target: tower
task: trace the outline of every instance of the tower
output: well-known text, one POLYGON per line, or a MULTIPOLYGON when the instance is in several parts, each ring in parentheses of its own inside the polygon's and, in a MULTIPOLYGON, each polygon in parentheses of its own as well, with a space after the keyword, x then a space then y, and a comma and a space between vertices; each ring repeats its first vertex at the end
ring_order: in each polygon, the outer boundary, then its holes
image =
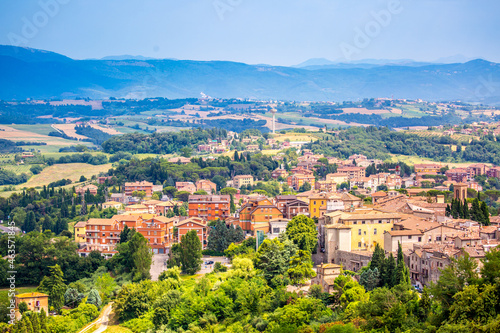
POLYGON ((454 185, 454 198, 457 199, 458 199, 463 202, 465 198, 466 200, 467 198, 467 191, 468 185, 463 183, 458 183, 454 185))
POLYGON ((269 111, 271 112, 273 116, 272 123, 272 134, 275 134, 275 118, 277 111, 275 108, 273 108, 269 111))

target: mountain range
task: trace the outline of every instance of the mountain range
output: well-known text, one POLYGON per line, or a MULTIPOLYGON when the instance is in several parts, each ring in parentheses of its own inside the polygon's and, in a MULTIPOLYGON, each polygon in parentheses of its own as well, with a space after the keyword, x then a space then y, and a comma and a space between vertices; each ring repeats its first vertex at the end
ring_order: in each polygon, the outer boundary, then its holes
POLYGON ((389 97, 435 101, 440 100, 457 100, 490 104, 500 104, 500 64, 478 59, 460 63, 420 63, 409 60, 393 61, 371 61, 342 64, 325 61, 310 61, 297 67, 288 67, 264 65, 255 65, 226 61, 199 61, 168 59, 152 59, 141 57, 116 56, 97 60, 75 60, 53 52, 12 46, 0 46, 0 99, 6 100, 31 98, 38 99, 86 97, 97 99, 112 97, 138 98, 155 97, 177 98, 198 97, 203 93, 212 97, 227 98, 274 99, 304 101, 342 101, 376 97, 389 97))

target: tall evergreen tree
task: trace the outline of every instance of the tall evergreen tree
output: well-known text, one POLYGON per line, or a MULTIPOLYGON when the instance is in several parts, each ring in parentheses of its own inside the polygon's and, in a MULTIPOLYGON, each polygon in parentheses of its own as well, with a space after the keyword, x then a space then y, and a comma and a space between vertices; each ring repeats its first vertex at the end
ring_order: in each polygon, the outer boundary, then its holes
POLYGON ((46 292, 49 296, 49 305, 54 307, 58 312, 64 304, 64 294, 66 290, 66 285, 64 282, 64 275, 59 265, 57 264, 54 266, 49 266, 49 275, 44 277, 40 283, 38 290, 42 292, 46 292))
POLYGON ((29 211, 26 216, 23 226, 23 230, 27 233, 35 230, 37 226, 36 225, 36 219, 35 215, 33 211, 29 211))
POLYGON ((192 275, 201 269, 202 257, 202 245, 200 240, 195 230, 191 230, 186 234, 181 237, 180 250, 180 256, 182 267, 182 271, 187 274, 192 275))
POLYGON ((53 222, 50 216, 51 215, 45 215, 42 226, 42 232, 46 230, 53 230, 54 226, 53 222))
POLYGON ((387 257, 385 261, 383 275, 383 279, 384 283, 382 284, 386 287, 391 288, 395 285, 395 280, 396 262, 391 252, 388 257, 387 257))
POLYGON ((470 214, 467 201, 468 200, 464 199, 464 202, 462 206, 463 212, 463 218, 466 219, 470 219, 470 214))
POLYGON ((488 208, 486 202, 482 201, 481 204, 481 209, 483 217, 483 222, 482 220, 483 225, 487 226, 490 225, 490 220, 489 216, 490 216, 488 208))
POLYGON ((150 272, 152 261, 152 253, 150 248, 148 242, 144 236, 137 231, 132 237, 128 243, 129 252, 131 256, 133 266, 131 270, 134 281, 139 281, 150 278, 150 272))

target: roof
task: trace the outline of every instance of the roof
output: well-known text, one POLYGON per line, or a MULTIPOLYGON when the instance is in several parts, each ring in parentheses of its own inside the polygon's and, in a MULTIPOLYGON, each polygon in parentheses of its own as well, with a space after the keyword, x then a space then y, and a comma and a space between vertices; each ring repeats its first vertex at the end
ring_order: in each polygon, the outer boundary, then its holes
POLYGON ((319 267, 317 268, 341 268, 341 266, 336 264, 325 263, 317 266, 319 267))
POLYGON ((103 205, 121 205, 122 203, 115 201, 106 201, 108 202, 104 202, 103 205))
POLYGON ((419 235, 423 235, 421 231, 417 230, 394 230, 392 231, 388 231, 388 233, 392 236, 402 236, 419 235))
POLYGON ((384 197, 388 196, 387 192, 381 191, 379 191, 374 193, 373 192, 372 197, 384 197))
POLYGON ((140 204, 133 204, 135 205, 126 206, 126 209, 147 209, 148 207, 144 205, 140 204))
POLYGON ((113 216, 113 219, 117 221, 135 221, 139 220, 140 217, 135 215, 117 215, 113 216))
POLYGON ((87 225, 113 225, 115 221, 114 219, 102 219, 92 218, 87 221, 87 225))
POLYGON ((77 223, 74 226, 74 228, 83 228, 87 225, 87 221, 81 221, 77 223))
POLYGON ((42 293, 37 292, 34 292, 30 293, 26 293, 15 295, 16 298, 26 298, 43 297, 49 297, 49 295, 42 293))

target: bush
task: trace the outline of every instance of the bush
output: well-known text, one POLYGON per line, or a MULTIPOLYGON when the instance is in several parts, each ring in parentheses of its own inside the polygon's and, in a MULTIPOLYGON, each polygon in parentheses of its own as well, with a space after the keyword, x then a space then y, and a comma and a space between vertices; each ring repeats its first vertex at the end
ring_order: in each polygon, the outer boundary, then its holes
POLYGON ((30 170, 34 175, 38 174, 43 170, 42 166, 38 165, 33 165, 30 169, 30 170))

